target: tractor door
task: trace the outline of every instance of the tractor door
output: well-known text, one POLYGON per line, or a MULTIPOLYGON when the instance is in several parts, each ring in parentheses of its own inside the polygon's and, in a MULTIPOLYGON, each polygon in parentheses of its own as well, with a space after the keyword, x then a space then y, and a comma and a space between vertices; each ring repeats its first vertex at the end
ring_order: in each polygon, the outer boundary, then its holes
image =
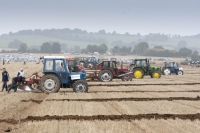
POLYGON ((66 61, 62 59, 56 59, 55 62, 55 68, 54 69, 56 73, 59 77, 59 78, 63 84, 68 83, 69 71, 67 67, 66 61))
POLYGON ((113 61, 108 62, 110 63, 110 69, 113 74, 114 75, 118 75, 117 66, 116 68, 116 63, 117 62, 113 61))
POLYGON ((171 73, 175 73, 176 71, 174 66, 174 62, 168 62, 169 68, 171 69, 171 73))
POLYGON ((148 60, 141 60, 141 65, 145 71, 145 73, 144 71, 145 75, 149 75, 150 70, 149 72, 149 65, 150 67, 149 62, 148 60))
POLYGON ((176 74, 179 70, 179 67, 177 63, 174 62, 174 71, 176 74))

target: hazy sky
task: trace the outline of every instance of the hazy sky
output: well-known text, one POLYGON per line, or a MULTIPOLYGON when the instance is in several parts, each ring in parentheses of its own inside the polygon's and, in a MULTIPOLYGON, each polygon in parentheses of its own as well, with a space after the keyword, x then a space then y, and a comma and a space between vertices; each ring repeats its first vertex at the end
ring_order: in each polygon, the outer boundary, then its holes
POLYGON ((97 32, 100 30, 104 29, 108 32, 117 31, 117 33, 123 33, 128 32, 132 34, 141 33, 142 35, 152 33, 158 33, 188 35, 200 34, 200 0, 0 0, 0 34, 11 32, 9 31, 15 32, 19 30, 30 29, 40 29, 63 28, 69 28, 71 29, 78 28, 89 31, 97 32))

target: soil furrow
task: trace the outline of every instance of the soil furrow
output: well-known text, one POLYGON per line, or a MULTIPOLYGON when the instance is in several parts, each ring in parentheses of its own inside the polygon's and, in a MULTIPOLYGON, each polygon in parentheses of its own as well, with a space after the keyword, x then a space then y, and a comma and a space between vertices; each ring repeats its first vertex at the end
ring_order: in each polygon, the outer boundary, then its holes
POLYGON ((196 82, 198 83, 163 83, 149 84, 90 84, 88 85, 89 87, 94 86, 108 86, 106 87, 112 86, 110 87, 117 86, 153 86, 157 85, 157 86, 172 85, 200 85, 200 83, 196 82))
POLYGON ((128 97, 126 98, 103 98, 99 99, 101 98, 93 99, 54 99, 38 100, 33 99, 25 100, 21 100, 21 102, 34 102, 39 104, 44 101, 79 101, 94 102, 100 102, 115 101, 156 101, 165 100, 169 101, 180 100, 195 101, 199 101, 200 99, 200 97, 193 98, 191 97, 176 97, 160 98, 138 98, 128 97))
MULTIPOLYGON (((86 116, 72 115, 56 116, 58 115, 50 116, 49 115, 43 116, 28 116, 27 118, 21 119, 21 122, 36 121, 54 120, 85 120, 89 121, 98 120, 112 120, 114 121, 127 120, 129 121, 134 120, 148 119, 147 120, 153 119, 157 120, 159 119, 163 119, 167 120, 168 119, 172 119, 174 120, 178 118, 178 119, 185 120, 192 120, 190 121, 196 120, 200 120, 200 113, 196 113, 198 114, 147 114, 129 115, 100 115, 86 116)), ((14 124, 18 124, 18 120, 14 119, 0 119, 0 123, 7 123, 14 124)))
MULTIPOLYGON (((146 90, 142 91, 138 90, 132 90, 128 91, 91 91, 87 93, 117 93, 115 92, 123 93, 138 92, 153 92, 164 93, 167 92, 165 93, 170 92, 200 92, 200 90, 195 90, 181 91, 169 91, 171 90, 167 91, 150 91, 146 90)), ((63 95, 66 93, 75 93, 71 91, 72 92, 68 91, 59 91, 60 94, 63 95)))

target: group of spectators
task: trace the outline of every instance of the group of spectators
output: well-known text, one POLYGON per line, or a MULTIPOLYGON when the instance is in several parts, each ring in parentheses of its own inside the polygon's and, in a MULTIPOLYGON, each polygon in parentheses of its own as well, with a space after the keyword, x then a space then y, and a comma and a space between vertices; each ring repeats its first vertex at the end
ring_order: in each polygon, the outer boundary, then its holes
POLYGON ((2 78, 3 85, 2 88, 2 93, 4 89, 5 88, 8 93, 9 93, 11 89, 14 89, 14 92, 16 92, 19 84, 20 85, 23 84, 24 79, 25 80, 23 68, 21 68, 19 72, 18 72, 16 77, 12 78, 12 82, 11 85, 7 86, 9 85, 7 84, 9 81, 10 77, 8 72, 5 67, 4 69, 3 67, 2 78))

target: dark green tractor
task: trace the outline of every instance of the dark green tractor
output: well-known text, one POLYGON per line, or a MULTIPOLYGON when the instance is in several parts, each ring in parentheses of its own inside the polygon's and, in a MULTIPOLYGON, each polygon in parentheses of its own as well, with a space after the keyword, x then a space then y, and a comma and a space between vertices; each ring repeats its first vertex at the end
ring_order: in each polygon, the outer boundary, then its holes
POLYGON ((154 66, 150 66, 149 61, 148 59, 135 59, 134 64, 135 64, 132 70, 133 72, 133 77, 137 79, 140 79, 144 77, 145 76, 150 75, 152 79, 153 78, 160 78, 161 76, 161 68, 156 67, 154 66))

